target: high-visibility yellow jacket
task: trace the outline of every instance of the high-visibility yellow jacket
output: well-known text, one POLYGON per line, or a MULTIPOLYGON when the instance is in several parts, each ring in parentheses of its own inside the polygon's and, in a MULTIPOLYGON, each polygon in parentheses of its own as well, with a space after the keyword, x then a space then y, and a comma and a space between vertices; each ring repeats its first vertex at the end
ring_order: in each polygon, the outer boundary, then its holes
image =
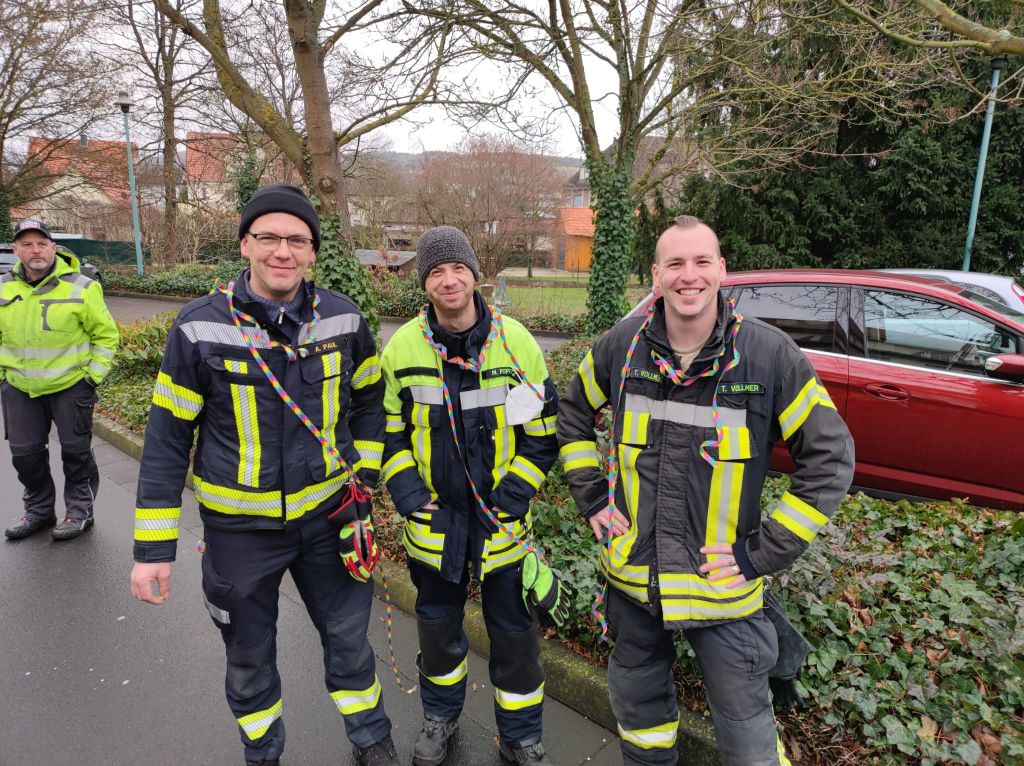
MULTIPOLYGON (((540 412, 527 422, 512 426, 506 418, 506 398, 510 389, 521 383, 516 367, 500 340, 492 341, 479 372, 465 371, 448 362, 442 365, 438 352, 427 343, 418 319, 404 324, 387 344, 381 358, 387 418, 382 476, 400 514, 405 517, 404 542, 409 557, 440 572, 443 578, 459 582, 467 559, 475 561, 480 576, 520 562, 526 551, 501 531, 494 529, 472 495, 466 476, 467 467, 484 501, 520 539, 528 536, 530 524, 529 504, 558 455, 555 428, 558 398, 539 347, 529 331, 512 318, 502 317, 508 345, 529 382, 544 396, 540 412), (471 550, 471 514, 475 514, 482 528, 493 531, 478 550, 471 550), (461 447, 457 450, 442 387, 442 373, 447 384, 461 447), (431 501, 441 507, 437 512, 423 509, 431 501)), ((491 314, 478 294, 475 299, 482 318, 471 332, 470 345, 479 350, 491 329, 491 314)))
MULTIPOLYGON (((233 324, 225 295, 218 292, 185 305, 171 329, 153 395, 138 479, 134 556, 136 561, 170 561, 175 558, 183 489, 196 427, 198 432, 193 463, 194 488, 204 523, 224 530, 279 530, 291 523, 338 507, 339 496, 350 476, 280 397, 252 355, 240 328, 233 324)), ((364 318, 347 296, 302 282, 304 324, 299 328, 294 362, 283 348, 270 344, 289 340, 267 314, 265 306, 249 295, 243 277, 236 279, 234 305, 260 323, 257 327, 242 321, 261 358, 290 397, 369 487, 375 486, 381 463, 384 417, 381 401, 383 390, 374 340, 364 318), (313 321, 313 296, 319 295, 318 317, 313 321)))
POLYGON ((14 270, 0 277, 0 378, 30 396, 35 397, 62 391, 88 377, 95 384, 99 384, 109 372, 119 344, 119 331, 104 302, 101 285, 80 273, 78 258, 65 251, 57 251, 53 270, 37 286, 30 285, 25 279, 22 264, 17 264, 14 270))
MULTIPOLYGON (((644 318, 625 319, 597 341, 581 365, 559 410, 558 437, 570 490, 587 518, 607 506, 608 481, 601 464, 595 432, 595 415, 608 404, 615 419, 618 470, 615 506, 631 521, 628 533, 613 538, 610 553, 602 548, 602 564, 610 585, 639 603, 659 607, 667 628, 684 629, 746 617, 762 608, 763 576, 788 567, 807 547, 837 508, 851 483, 854 463, 852 437, 808 360, 786 334, 755 319, 743 319, 736 341, 740 362, 732 369, 681 386, 664 376, 651 356, 652 348, 668 361, 674 358, 666 335, 663 304, 659 299, 650 325, 641 332, 620 397, 620 382, 628 348, 644 318), (783 438, 797 466, 790 487, 766 517, 761 517, 761 496, 774 442, 783 438), (749 577, 738 589, 725 589, 728 580, 711 582, 698 569, 709 558, 698 549, 713 544, 731 544, 749 577), (701 444, 717 439, 712 402, 716 390, 721 443, 708 449, 717 464, 713 467, 699 454, 701 444)), ((718 322, 687 374, 696 375, 709 368, 727 342, 736 319, 720 299, 718 322)), ((733 359, 729 347, 720 366, 733 359)))

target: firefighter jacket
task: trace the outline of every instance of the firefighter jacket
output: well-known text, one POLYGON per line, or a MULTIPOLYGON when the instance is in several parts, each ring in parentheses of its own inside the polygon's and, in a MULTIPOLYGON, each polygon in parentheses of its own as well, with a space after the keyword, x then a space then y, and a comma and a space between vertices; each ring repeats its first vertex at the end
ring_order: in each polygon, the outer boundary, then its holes
MULTIPOLYGON (((395 333, 382 354, 381 366, 386 388, 385 407, 387 415, 383 475, 400 516, 404 516, 404 544, 410 558, 439 572, 445 580, 460 582, 467 560, 473 560, 479 576, 520 562, 526 550, 489 522, 473 495, 466 474, 467 468, 485 504, 522 540, 530 531, 529 503, 557 457, 556 427, 557 395, 539 347, 528 331, 514 319, 501 317, 512 359, 498 336, 488 346, 479 372, 471 372, 444 361, 425 338, 420 319, 410 320, 395 333), (544 398, 541 412, 523 424, 508 423, 505 403, 509 390, 522 382, 516 365, 544 398), (442 385, 442 373, 448 389, 461 450, 456 447, 442 385), (471 528, 484 530, 486 537, 472 541, 471 528), (439 504, 439 512, 423 508, 431 501, 439 504)), ((478 293, 474 295, 479 318, 475 327, 457 337, 438 325, 431 307, 427 318, 436 339, 446 346, 450 357, 472 358, 481 351, 492 328, 492 313, 478 293)))
MULTIPOLYGON (((640 334, 620 396, 620 382, 627 351, 644 318, 623 320, 597 341, 583 361, 559 409, 558 436, 570 490, 587 518, 607 506, 608 482, 602 467, 595 434, 595 415, 607 404, 614 414, 619 475, 615 494, 616 508, 630 520, 630 531, 613 539, 610 551, 602 545, 602 565, 610 585, 655 612, 660 608, 666 628, 681 629, 709 625, 744 617, 762 609, 763 575, 787 568, 808 546, 839 505, 852 479, 854 459, 851 435, 806 357, 785 333, 755 319, 743 319, 735 343, 740 358, 734 368, 680 386, 662 374, 652 357, 652 349, 667 360, 673 358, 665 327, 663 302, 659 299, 650 323, 640 334), (782 437, 797 466, 789 488, 765 518, 759 504, 773 444, 782 437), (730 580, 711 582, 698 569, 708 558, 698 550, 712 544, 731 544, 749 581, 730 591, 723 586, 730 580), (712 404, 716 389, 720 443, 712 404), (699 454, 705 442, 714 467, 699 454)), ((718 319, 711 336, 686 373, 694 377, 710 367, 724 347, 721 368, 733 358, 729 339, 736 319, 720 297, 718 319)))
POLYGON ((97 386, 109 372, 119 344, 119 331, 104 302, 101 285, 80 273, 78 258, 66 251, 58 250, 51 272, 36 286, 27 283, 21 263, 0 279, 0 378, 33 398, 65 390, 86 377, 97 386))
MULTIPOLYGON (((186 305, 172 325, 153 396, 138 481, 134 555, 137 561, 172 561, 175 555, 183 489, 196 427, 198 431, 193 462, 194 489, 204 524, 226 530, 278 529, 338 506, 339 494, 350 478, 347 471, 313 435, 277 393, 251 353, 242 332, 232 321, 225 293, 217 292, 186 305)), ((373 336, 356 306, 348 297, 303 281, 303 321, 296 338, 285 338, 279 325, 269 319, 264 305, 251 297, 242 276, 235 281, 234 306, 258 321, 258 328, 242 321, 260 356, 289 395, 369 488, 375 485, 381 462, 384 418, 381 402, 383 390, 373 336), (274 343, 295 343, 296 360, 274 343), (321 298, 314 316, 314 294, 321 298)))

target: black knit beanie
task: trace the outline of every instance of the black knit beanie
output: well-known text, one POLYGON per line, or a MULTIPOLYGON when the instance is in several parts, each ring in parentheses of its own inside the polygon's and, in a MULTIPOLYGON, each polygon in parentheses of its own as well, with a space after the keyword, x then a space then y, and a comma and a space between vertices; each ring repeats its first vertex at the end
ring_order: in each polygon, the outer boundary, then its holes
POLYGON ((420 286, 424 289, 427 276, 433 268, 446 263, 461 263, 470 269, 477 280, 481 277, 477 256, 464 233, 452 226, 440 226, 428 230, 420 237, 417 246, 417 267, 420 286))
POLYGON ((259 217, 268 213, 281 212, 295 216, 307 224, 311 232, 314 250, 319 250, 321 240, 320 221, 317 212, 303 190, 296 186, 288 184, 275 184, 261 188, 256 191, 242 210, 239 231, 240 240, 248 233, 250 225, 259 217))

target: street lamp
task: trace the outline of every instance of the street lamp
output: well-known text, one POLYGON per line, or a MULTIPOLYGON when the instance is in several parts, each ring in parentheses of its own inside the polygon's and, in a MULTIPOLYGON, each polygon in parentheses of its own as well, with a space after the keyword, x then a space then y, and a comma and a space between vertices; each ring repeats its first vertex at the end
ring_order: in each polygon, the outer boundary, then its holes
POLYGON ((974 237, 985 169, 989 142, 1001 70, 1007 62, 1006 56, 999 56, 992 59, 992 69, 991 84, 978 159, 973 195, 963 256, 962 271, 969 271, 974 237))
POLYGON ((114 105, 119 107, 123 114, 130 190, 133 219, 134 241, 135 245, 137 269, 138 274, 142 275, 144 271, 138 205, 137 200, 135 176, 132 155, 128 115, 129 111, 132 105, 127 91, 118 91, 118 98, 114 101, 114 105))

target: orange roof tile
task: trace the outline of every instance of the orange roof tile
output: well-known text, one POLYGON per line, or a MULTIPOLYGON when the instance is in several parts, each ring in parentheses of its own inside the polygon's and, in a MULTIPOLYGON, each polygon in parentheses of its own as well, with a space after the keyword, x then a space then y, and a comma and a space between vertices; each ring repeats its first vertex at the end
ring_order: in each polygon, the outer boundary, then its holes
POLYGON ((593 218, 595 212, 588 208, 577 208, 563 207, 559 209, 559 215, 563 223, 564 229, 569 236, 576 236, 592 238, 595 230, 593 218))
MULTIPOLYGON (((76 170, 86 180, 102 192, 113 202, 124 202, 129 199, 127 158, 124 142, 89 139, 84 143, 74 139, 53 140, 40 137, 31 137, 29 142, 28 157, 42 156, 41 170, 45 175, 53 177, 63 176, 70 169, 76 170)), ((133 153, 138 150, 133 141, 133 153)))
POLYGON ((186 141, 185 181, 225 182, 229 180, 225 163, 226 158, 242 144, 240 136, 224 133, 209 133, 188 131, 186 141))

